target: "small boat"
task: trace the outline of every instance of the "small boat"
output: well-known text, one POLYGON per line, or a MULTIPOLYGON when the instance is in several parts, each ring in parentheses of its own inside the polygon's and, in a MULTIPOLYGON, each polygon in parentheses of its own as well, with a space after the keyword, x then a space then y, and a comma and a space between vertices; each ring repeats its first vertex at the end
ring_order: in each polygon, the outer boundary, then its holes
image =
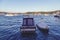
POLYGON ((36 27, 34 23, 34 19, 32 18, 23 18, 23 23, 21 27, 20 28, 21 33, 35 33, 36 29, 36 27))
POLYGON ((36 23, 37 28, 43 32, 44 32, 48 33, 49 29, 49 27, 46 23, 42 22, 37 24, 36 23))
POLYGON ((54 17, 56 17, 60 18, 60 15, 54 15, 54 17))
POLYGON ((53 16, 56 17, 60 17, 57 15, 53 16))

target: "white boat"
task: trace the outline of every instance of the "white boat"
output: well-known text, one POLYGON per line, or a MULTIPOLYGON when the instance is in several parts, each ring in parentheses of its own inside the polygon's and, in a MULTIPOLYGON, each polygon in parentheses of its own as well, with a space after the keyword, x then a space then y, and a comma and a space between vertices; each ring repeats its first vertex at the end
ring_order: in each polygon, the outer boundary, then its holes
POLYGON ((15 15, 9 14, 4 15, 7 16, 13 16, 15 15))
POLYGON ((49 27, 46 23, 42 22, 41 22, 36 25, 38 29, 44 32, 48 32, 49 31, 49 27))

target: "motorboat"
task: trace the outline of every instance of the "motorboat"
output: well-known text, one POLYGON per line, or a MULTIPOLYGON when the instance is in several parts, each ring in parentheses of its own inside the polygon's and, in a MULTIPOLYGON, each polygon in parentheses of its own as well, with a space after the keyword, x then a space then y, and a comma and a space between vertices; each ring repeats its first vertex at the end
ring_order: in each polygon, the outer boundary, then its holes
POLYGON ((56 15, 53 16, 56 17, 60 18, 60 14, 56 14, 56 15))
POLYGON ((34 23, 34 19, 32 18, 23 18, 23 22, 21 27, 20 28, 21 33, 35 33, 36 29, 36 27, 34 23))
POLYGON ((45 23, 43 22, 39 22, 41 23, 36 24, 37 28, 43 32, 46 32, 46 34, 49 30, 49 26, 45 23))

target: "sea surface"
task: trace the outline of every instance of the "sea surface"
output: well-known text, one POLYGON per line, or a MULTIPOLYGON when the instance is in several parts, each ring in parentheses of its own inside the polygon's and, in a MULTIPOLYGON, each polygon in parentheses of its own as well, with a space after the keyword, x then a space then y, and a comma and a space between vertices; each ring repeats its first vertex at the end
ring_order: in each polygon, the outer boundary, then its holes
POLYGON ((0 40, 60 40, 60 18, 57 18, 52 15, 46 15, 48 16, 42 15, 36 16, 35 14, 34 18, 35 24, 38 24, 40 22, 45 22, 49 27, 49 31, 50 32, 46 33, 41 32, 37 27, 36 33, 35 34, 27 35, 22 35, 20 31, 20 27, 22 26, 23 18, 23 16, 0 16, 0 40))

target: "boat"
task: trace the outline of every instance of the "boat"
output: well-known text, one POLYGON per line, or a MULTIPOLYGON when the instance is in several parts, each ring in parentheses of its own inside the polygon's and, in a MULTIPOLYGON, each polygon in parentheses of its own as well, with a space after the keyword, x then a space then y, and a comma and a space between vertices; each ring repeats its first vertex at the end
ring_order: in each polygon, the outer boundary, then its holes
POLYGON ((56 15, 53 17, 57 17, 60 18, 60 15, 56 15))
POLYGON ((13 16, 15 15, 9 14, 4 15, 7 16, 13 16))
POLYGON ((48 33, 49 29, 49 27, 46 23, 42 22, 41 22, 37 24, 36 25, 39 30, 43 32, 48 33))
POLYGON ((60 18, 60 13, 56 13, 58 14, 54 15, 54 17, 60 18))
POLYGON ((36 27, 34 23, 34 19, 32 18, 23 18, 23 22, 21 27, 20 28, 21 33, 35 33, 36 29, 36 27))

